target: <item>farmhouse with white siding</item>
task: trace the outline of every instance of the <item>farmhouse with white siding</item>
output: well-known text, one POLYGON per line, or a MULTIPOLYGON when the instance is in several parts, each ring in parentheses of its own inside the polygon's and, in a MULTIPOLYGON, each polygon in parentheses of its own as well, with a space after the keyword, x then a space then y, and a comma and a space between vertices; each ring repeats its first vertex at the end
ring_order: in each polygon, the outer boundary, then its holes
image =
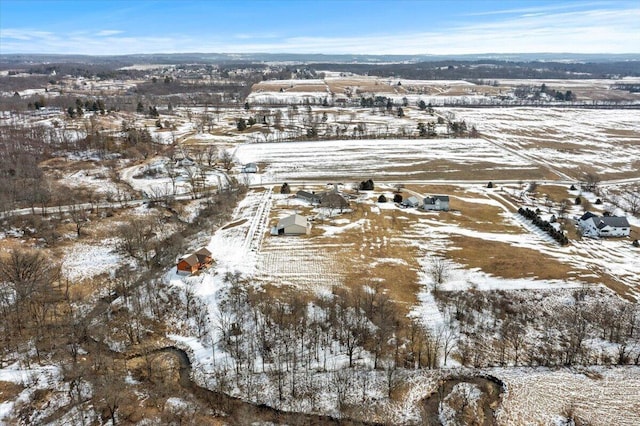
POLYGON ((630 225, 626 217, 610 216, 598 216, 590 212, 586 212, 578 221, 578 224, 584 236, 595 237, 624 237, 630 235, 630 225))
POLYGON ((449 211, 449 196, 442 195, 433 196, 424 198, 423 203, 423 210, 449 211))

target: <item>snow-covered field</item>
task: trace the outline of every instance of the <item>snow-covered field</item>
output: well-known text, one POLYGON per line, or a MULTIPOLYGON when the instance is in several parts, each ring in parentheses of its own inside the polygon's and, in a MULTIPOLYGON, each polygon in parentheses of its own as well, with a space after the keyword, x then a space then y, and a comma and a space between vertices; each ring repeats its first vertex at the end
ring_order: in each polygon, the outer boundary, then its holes
POLYGON ((519 154, 563 171, 574 178, 580 178, 580 171, 589 170, 599 174, 602 179, 640 177, 640 110, 541 108, 491 108, 473 109, 451 108, 457 119, 474 122, 480 133, 506 147, 517 150, 519 154))
POLYGON ((453 139, 401 140, 392 139, 388 140, 363 140, 248 144, 239 146, 234 154, 240 163, 257 162, 268 164, 263 174, 263 181, 276 182, 305 179, 311 180, 330 179, 366 179, 370 178, 406 180, 423 178, 427 176, 437 179, 446 179, 464 172, 471 167, 494 171, 498 174, 507 170, 519 172, 537 170, 537 166, 532 162, 506 151, 483 139, 453 139), (446 162, 447 166, 443 167, 439 162, 446 162))
POLYGON ((78 281, 91 278, 101 274, 110 273, 116 270, 123 263, 123 258, 117 251, 115 238, 109 240, 105 240, 99 245, 93 245, 77 243, 67 250, 62 260, 62 270, 65 277, 73 281, 78 281))
POLYGON ((546 369, 505 369, 491 370, 491 373, 505 382, 508 390, 496 415, 499 424, 511 425, 522 424, 560 424, 561 414, 573 408, 575 415, 594 425, 622 425, 637 426, 640 415, 640 367, 630 365, 629 367, 550 370, 546 369))

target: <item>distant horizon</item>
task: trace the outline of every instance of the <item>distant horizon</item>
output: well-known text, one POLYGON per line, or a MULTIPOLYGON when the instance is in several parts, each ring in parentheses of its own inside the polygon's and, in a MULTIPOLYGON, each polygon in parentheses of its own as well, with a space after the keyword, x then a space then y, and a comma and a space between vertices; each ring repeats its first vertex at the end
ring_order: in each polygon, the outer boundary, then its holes
POLYGON ((505 0, 469 1, 387 0, 321 0, 311 1, 275 0, 253 1, 247 0, 210 2, 193 0, 78 1, 70 0, 0 0, 0 54, 117 56, 155 54, 262 54, 412 56, 551 54, 638 54, 640 44, 640 4, 629 0, 599 1, 505 0))
POLYGON ((471 58, 504 60, 509 56, 522 57, 562 57, 562 55, 580 57, 602 57, 637 56, 640 61, 640 50, 636 52, 620 53, 609 53, 599 52, 587 53, 565 52, 511 52, 501 53, 491 52, 460 54, 375 54, 349 53, 320 53, 298 52, 225 52, 220 51, 214 52, 197 51, 175 52, 157 52, 149 53, 141 52, 121 54, 59 53, 27 52, 4 53, 0 51, 0 56, 32 56, 85 57, 95 57, 99 58, 145 56, 177 56, 202 55, 237 56, 241 58, 263 56, 290 56, 311 57, 315 56, 338 57, 365 57, 380 58, 384 57, 413 58, 427 57, 442 58, 457 58, 466 57, 471 58))

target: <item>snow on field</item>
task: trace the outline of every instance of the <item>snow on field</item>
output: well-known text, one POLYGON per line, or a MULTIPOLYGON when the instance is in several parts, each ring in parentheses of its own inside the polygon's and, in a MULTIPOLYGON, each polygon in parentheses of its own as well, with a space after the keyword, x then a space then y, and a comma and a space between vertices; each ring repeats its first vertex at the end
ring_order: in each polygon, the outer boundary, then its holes
POLYGON ((98 167, 90 170, 79 170, 68 175, 59 180, 60 183, 71 188, 85 187, 89 188, 95 192, 101 194, 114 194, 118 192, 118 186, 109 177, 109 172, 107 168, 103 167, 98 167))
MULTIPOLYGON (((458 168, 481 163, 491 163, 502 167, 521 170, 535 168, 534 164, 504 150, 485 140, 479 139, 432 139, 430 140, 363 140, 250 144, 239 146, 235 154, 237 159, 242 163, 257 162, 267 163, 263 179, 272 182, 280 182, 296 179, 322 179, 373 176, 388 178, 392 177, 409 179, 414 175, 420 175, 424 170, 429 168, 429 163, 444 160, 456 163, 458 168)), ((455 165, 451 171, 457 170, 455 165)))
POLYGON ((640 78, 636 77, 626 77, 621 79, 576 79, 578 80, 564 79, 497 79, 497 81, 500 85, 521 86, 539 86, 544 84, 548 87, 557 86, 565 88, 577 87, 592 88, 596 87, 601 88, 608 88, 616 84, 627 84, 640 83, 640 78))
POLYGON ((457 119, 474 122, 481 133, 507 147, 519 150, 520 154, 557 168, 572 169, 576 167, 593 168, 595 172, 605 174, 630 174, 630 176, 640 177, 637 170, 638 165, 631 160, 640 158, 640 110, 608 110, 536 108, 487 108, 477 109, 451 108, 457 119))
POLYGON ((502 369, 490 370, 492 374, 506 383, 507 393, 496 413, 499 424, 554 424, 564 411, 573 406, 576 415, 585 418, 589 424, 600 425, 637 425, 640 418, 640 366, 604 368, 594 367, 582 370, 562 369, 558 370, 536 369, 502 369))
MULTIPOLYGON (((281 217, 289 209, 297 209, 299 202, 286 196, 272 194, 271 190, 251 190, 234 212, 232 221, 214 234, 208 246, 216 258, 216 265, 196 276, 184 277, 171 272, 167 277, 175 287, 190 288, 207 307, 211 333, 211 338, 199 339, 193 336, 173 335, 169 336, 190 353, 195 378, 200 384, 215 387, 215 373, 223 366, 231 367, 233 362, 228 353, 213 349, 211 342, 219 340, 222 317, 219 308, 223 295, 230 285, 224 278, 227 272, 239 272, 254 285, 265 283, 296 286, 301 289, 317 293, 326 292, 344 278, 339 273, 340 251, 347 246, 341 240, 341 234, 351 228, 364 226, 360 221, 351 222, 347 216, 336 219, 330 224, 315 224, 324 231, 322 237, 279 237, 266 235, 271 206, 282 209, 271 217, 281 217)), ((571 257, 573 249, 561 248, 522 224, 524 234, 502 234, 495 232, 480 232, 437 220, 437 215, 404 209, 402 218, 411 224, 403 235, 392 239, 396 243, 416 245, 425 255, 420 261, 418 304, 409 313, 436 334, 444 332, 450 319, 448 313, 441 310, 432 295, 428 254, 440 253, 450 248, 449 236, 466 235, 489 240, 497 240, 571 257)), ((505 381, 508 391, 505 404, 499 414, 502 424, 520 424, 524 420, 548 424, 558 417, 566 403, 575 402, 578 409, 603 393, 585 389, 598 387, 599 383, 568 370, 556 372, 543 369, 529 370, 524 374, 519 370, 499 369, 490 373, 505 381), (562 398, 548 396, 563 385, 562 398), (553 386, 564 381, 570 384, 553 386), (572 394, 570 389, 582 389, 572 394)), ((452 264, 451 275, 442 288, 446 290, 460 290, 471 287, 481 290, 573 288, 579 282, 529 279, 504 279, 452 264)), ((397 425, 419 420, 417 410, 419 398, 434 389, 434 376, 411 381, 408 391, 412 396, 411 401, 397 406, 386 406, 397 425)), ((232 394, 278 407, 277 392, 263 376, 255 375, 252 396, 241 394, 239 389, 231 390, 232 394)), ((288 409, 314 410, 331 414, 335 403, 335 393, 328 391, 322 393, 322 404, 312 407, 308 405, 287 405, 288 409)), ((612 372, 603 371, 606 398, 620 397, 615 388, 617 369, 612 372)), ((624 373, 633 380, 625 385, 626 392, 636 392, 640 382, 638 375, 624 373)), ((331 386, 331 373, 316 373, 313 381, 331 386)), ((605 419, 606 410, 584 406, 597 419, 605 419)), ((638 408, 632 405, 630 409, 619 414, 620 424, 628 424, 629 411, 638 408)), ((466 203, 481 203, 481 196, 462 196, 466 203)), ((336 358, 329 361, 330 370, 344 364, 344 359, 336 358)), ((378 392, 377 378, 372 378, 370 394, 378 392)), ((519 223, 515 217, 506 215, 505 220, 519 223)), ((498 205, 499 201, 487 198, 487 204, 498 205)), ((457 362, 449 357, 447 366, 455 366, 457 362)), ((482 194, 477 188, 470 188, 470 193, 482 194)), ((387 202, 386 208, 398 208, 387 202)), ((382 259, 394 262, 401 259, 382 259)))
MULTIPOLYGON (((4 422, 16 415, 14 408, 16 404, 20 405, 30 403, 34 391, 45 389, 59 389, 61 386, 61 371, 59 367, 51 365, 45 366, 32 366, 28 368, 21 366, 19 363, 15 363, 0 369, 0 382, 10 382, 26 387, 12 402, 4 399, 0 403, 0 424, 5 424, 4 422)), ((55 402, 52 407, 56 406, 55 402)))
POLYGON ((319 244, 311 239, 292 236, 267 236, 264 241, 256 273, 258 280, 277 285, 291 285, 307 291, 320 292, 333 286, 342 284, 343 274, 338 266, 339 250, 345 246, 341 244, 319 244))
POLYGON ((301 104, 305 103, 307 101, 313 104, 321 104, 327 97, 329 93, 317 92, 286 92, 271 91, 267 92, 255 92, 250 94, 247 98, 247 102, 254 104, 284 105, 301 104))
POLYGON ((470 269, 462 267, 462 265, 452 265, 447 281, 440 286, 439 288, 445 291, 460 291, 472 288, 476 290, 484 291, 499 290, 528 290, 566 288, 579 288, 582 284, 576 281, 556 280, 526 279, 528 278, 509 279, 492 276, 483 272, 478 269, 470 269))
POLYGON ((102 240, 100 245, 78 243, 74 245, 66 251, 62 261, 62 272, 70 280, 77 281, 94 277, 98 275, 115 271, 123 262, 122 256, 116 251, 116 245, 117 241, 113 239, 102 240))
POLYGON ((216 270, 224 272, 240 272, 247 276, 253 276, 257 260, 256 248, 260 248, 258 244, 266 231, 266 221, 268 217, 266 209, 270 206, 272 193, 268 190, 263 192, 251 191, 246 196, 239 204, 234 213, 232 222, 215 233, 208 246, 217 262, 216 270))

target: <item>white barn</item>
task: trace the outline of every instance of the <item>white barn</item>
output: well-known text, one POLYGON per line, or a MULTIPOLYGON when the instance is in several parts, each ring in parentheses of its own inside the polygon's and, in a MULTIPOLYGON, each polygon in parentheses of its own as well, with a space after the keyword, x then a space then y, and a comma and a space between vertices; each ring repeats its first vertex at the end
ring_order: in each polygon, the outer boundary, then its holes
POLYGON ((310 233, 311 225, 308 221, 306 217, 296 214, 289 216, 282 219, 278 222, 277 226, 273 227, 271 231, 271 235, 301 235, 310 233))

